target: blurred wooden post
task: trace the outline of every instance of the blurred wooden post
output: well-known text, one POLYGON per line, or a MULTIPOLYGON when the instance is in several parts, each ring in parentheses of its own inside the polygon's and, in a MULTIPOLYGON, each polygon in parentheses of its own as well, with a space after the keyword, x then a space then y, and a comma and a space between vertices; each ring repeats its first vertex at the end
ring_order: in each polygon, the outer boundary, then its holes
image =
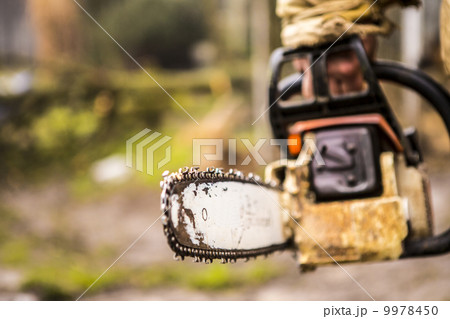
POLYGON ((42 61, 52 61, 65 58, 70 58, 71 60, 78 55, 81 49, 81 40, 79 20, 80 10, 73 1, 49 0, 27 0, 28 11, 31 19, 37 42, 36 55, 37 60, 42 61))
POLYGON ((234 56, 242 56, 247 53, 248 47, 247 42, 248 36, 247 32, 248 28, 247 7, 247 1, 239 0, 228 0, 224 2, 225 10, 225 17, 226 30, 225 34, 226 46, 230 53, 234 56))
MULTIPOLYGON (((423 16, 424 8, 417 9, 415 8, 405 8, 402 13, 401 36, 401 60, 411 67, 418 67, 423 53, 423 47, 424 43, 423 38, 423 16)), ((421 105, 420 106, 421 101, 416 94, 409 91, 403 91, 402 98, 403 106, 402 115, 404 118, 404 124, 418 126, 418 122, 420 117, 421 105)))
POLYGON ((252 120, 250 126, 258 117, 262 116, 254 125, 254 133, 256 137, 265 137, 270 136, 268 124, 268 112, 261 116, 268 106, 268 101, 267 84, 268 65, 270 54, 270 12, 268 0, 250 0, 250 18, 251 22, 250 29, 251 56, 252 76, 252 120))

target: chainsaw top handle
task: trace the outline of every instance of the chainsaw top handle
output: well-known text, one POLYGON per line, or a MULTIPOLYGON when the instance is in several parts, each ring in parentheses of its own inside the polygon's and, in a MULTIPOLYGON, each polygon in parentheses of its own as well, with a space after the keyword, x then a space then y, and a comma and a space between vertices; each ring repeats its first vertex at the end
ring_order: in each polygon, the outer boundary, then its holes
MULTIPOLYGON (((440 115, 450 137, 450 95, 444 88, 422 71, 409 68, 397 62, 385 61, 370 62, 359 36, 351 36, 338 42, 330 47, 330 44, 318 47, 302 47, 294 50, 283 48, 275 49, 270 62, 272 71, 269 90, 269 109, 270 121, 274 137, 280 139, 287 140, 289 136, 289 128, 296 122, 324 118, 378 113, 385 119, 398 137, 404 149, 404 154, 408 165, 417 166, 421 161, 420 157, 411 145, 411 141, 405 137, 403 130, 396 118, 377 80, 384 80, 396 83, 413 90, 427 100, 440 115), (351 50, 356 53, 367 88, 362 92, 336 96, 331 94, 329 90, 327 70, 327 57, 334 53, 351 50), (283 102, 301 91, 303 79, 303 75, 296 73, 283 78, 282 66, 287 63, 292 64, 293 60, 300 57, 305 57, 309 59, 310 63, 308 70, 311 74, 314 97, 283 105, 283 102)), ((418 240, 405 239, 403 258, 418 256, 442 254, 450 251, 450 229, 440 235, 418 240)))

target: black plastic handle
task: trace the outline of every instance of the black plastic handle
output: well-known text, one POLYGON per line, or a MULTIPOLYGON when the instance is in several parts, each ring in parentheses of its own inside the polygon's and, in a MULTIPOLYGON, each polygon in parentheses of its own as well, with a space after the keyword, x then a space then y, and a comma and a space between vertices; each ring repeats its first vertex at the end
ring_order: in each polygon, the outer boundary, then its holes
MULTIPOLYGON (((393 82, 409 88, 420 94, 424 98, 430 102, 430 103, 440 115, 444 122, 449 136, 450 136, 450 95, 442 86, 422 71, 409 68, 399 63, 388 61, 378 61, 373 64, 373 69, 376 75, 379 80, 384 80, 393 82)), ((443 254, 450 251, 450 228, 448 230, 439 235, 421 239, 409 240, 404 240, 404 252, 401 258, 416 257, 443 254)))

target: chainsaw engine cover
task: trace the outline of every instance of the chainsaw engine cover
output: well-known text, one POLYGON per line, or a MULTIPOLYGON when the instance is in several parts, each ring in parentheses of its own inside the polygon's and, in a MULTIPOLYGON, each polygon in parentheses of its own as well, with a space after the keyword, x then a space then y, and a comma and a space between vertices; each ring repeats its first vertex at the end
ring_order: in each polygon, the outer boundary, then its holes
POLYGON ((357 127, 346 127, 320 130, 315 132, 316 146, 326 165, 322 165, 316 161, 311 161, 311 190, 315 193, 317 201, 325 201, 376 196, 382 192, 379 158, 380 154, 380 147, 377 133, 375 128, 370 126, 359 126, 357 127))
MULTIPOLYGON (((301 208, 295 218, 302 227, 293 227, 295 242, 300 253, 298 261, 302 265, 311 266, 336 262, 349 262, 377 260, 396 259, 403 253, 402 242, 408 234, 407 220, 405 210, 404 199, 399 194, 397 181, 395 153, 391 152, 383 152, 379 158, 383 186, 383 192, 378 196, 365 198, 323 202, 318 203, 313 201, 309 196, 305 186, 309 183, 306 174, 296 174, 292 176, 299 176, 296 180, 299 185, 298 202, 297 206, 301 208), (322 246, 316 245, 318 241, 322 246)), ((302 170, 302 167, 296 169, 302 170)), ((284 185, 288 186, 286 181, 284 185)))

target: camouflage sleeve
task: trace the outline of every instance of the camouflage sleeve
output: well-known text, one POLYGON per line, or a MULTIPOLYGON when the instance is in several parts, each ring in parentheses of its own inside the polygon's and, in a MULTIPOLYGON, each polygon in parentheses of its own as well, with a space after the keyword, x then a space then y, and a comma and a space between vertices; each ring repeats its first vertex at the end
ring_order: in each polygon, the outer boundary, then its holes
POLYGON ((333 41, 344 33, 349 34, 358 34, 363 35, 374 34, 389 35, 392 31, 395 24, 386 18, 384 13, 387 8, 393 5, 399 5, 404 6, 413 5, 418 6, 421 0, 380 0, 376 1, 366 0, 277 0, 277 14, 282 20, 282 31, 281 36, 283 45, 290 47, 296 47, 304 45, 315 45, 327 42, 333 41))

